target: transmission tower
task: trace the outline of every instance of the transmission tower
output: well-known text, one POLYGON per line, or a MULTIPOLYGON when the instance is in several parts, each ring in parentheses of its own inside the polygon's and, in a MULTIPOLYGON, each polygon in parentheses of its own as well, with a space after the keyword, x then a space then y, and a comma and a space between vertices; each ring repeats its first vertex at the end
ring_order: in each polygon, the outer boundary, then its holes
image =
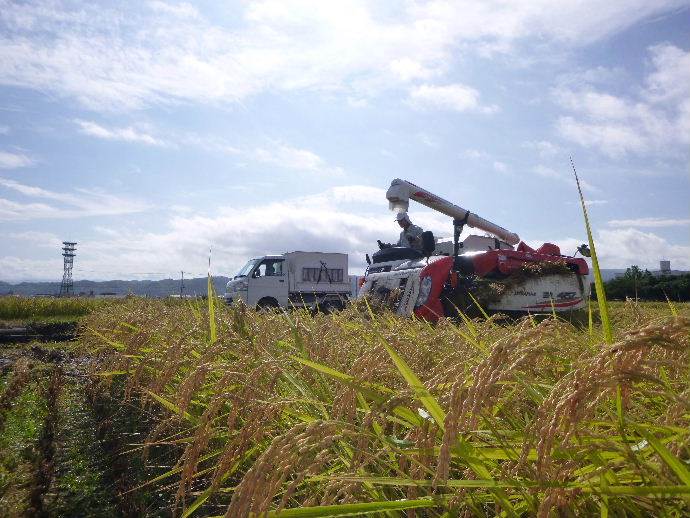
POLYGON ((73 287, 72 272, 77 242, 63 242, 63 247, 64 269, 62 281, 60 288, 59 297, 65 297, 73 293, 73 287))

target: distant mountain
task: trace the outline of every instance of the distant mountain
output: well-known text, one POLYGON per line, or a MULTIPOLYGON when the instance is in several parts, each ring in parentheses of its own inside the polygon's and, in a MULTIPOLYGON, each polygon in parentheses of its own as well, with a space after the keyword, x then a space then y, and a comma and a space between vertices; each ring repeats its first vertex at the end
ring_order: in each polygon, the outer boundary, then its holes
MULTIPOLYGON (((163 280, 122 280, 100 281, 79 280, 74 282, 74 294, 79 295, 101 295, 122 296, 130 294, 153 297, 163 297, 180 294, 180 279, 165 279, 163 280)), ((44 295, 54 295, 59 294, 60 282, 23 282, 15 284, 0 281, 0 295, 14 294, 27 296, 44 295)), ((207 291, 207 277, 184 279, 184 293, 188 295, 205 295, 207 291)), ((230 278, 222 276, 214 276, 213 281, 215 290, 221 296, 225 291, 225 286, 230 278)))
MULTIPOLYGON (((153 297, 163 297, 180 294, 180 279, 165 279, 163 280, 126 280, 96 281, 82 280, 74 282, 74 293, 78 295, 99 295, 122 296, 130 294, 153 297)), ((59 293, 60 282, 23 282, 15 284, 0 281, 0 295, 14 294, 27 296, 44 295, 55 295, 59 293)), ((207 280, 204 276, 200 278, 184 279, 185 295, 205 295, 207 291, 207 280)), ((217 294, 222 295, 225 291, 225 285, 231 279, 223 276, 214 276, 213 281, 217 294)), ((625 273, 626 269, 602 269, 602 275, 605 281, 613 279, 616 275, 625 273)), ((590 282, 594 281, 593 275, 590 271, 590 282)))
MULTIPOLYGON (((611 280, 617 276, 625 273, 627 269, 601 269, 602 279, 603 277, 604 282, 611 280)), ((590 270, 590 278, 591 282, 594 282, 593 270, 590 270)))

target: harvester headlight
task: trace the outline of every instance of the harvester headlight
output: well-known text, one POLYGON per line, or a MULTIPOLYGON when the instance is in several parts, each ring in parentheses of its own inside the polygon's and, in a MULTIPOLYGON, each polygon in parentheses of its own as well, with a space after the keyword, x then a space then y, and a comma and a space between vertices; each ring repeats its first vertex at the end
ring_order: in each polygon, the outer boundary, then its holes
POLYGON ((429 275, 421 279, 419 293, 415 305, 417 307, 424 305, 427 301, 429 297, 431 291, 432 285, 432 279, 429 275))

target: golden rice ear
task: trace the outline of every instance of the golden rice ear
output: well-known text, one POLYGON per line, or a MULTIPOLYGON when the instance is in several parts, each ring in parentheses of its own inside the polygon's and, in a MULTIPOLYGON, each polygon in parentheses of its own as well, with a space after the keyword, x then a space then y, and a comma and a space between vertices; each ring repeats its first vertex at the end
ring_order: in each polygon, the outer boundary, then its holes
POLYGON ((131 412, 145 399, 150 433, 148 441, 125 436, 119 454, 133 467, 147 442, 150 451, 142 478, 133 477, 129 491, 134 496, 159 498, 179 516, 228 515, 336 516, 416 509, 418 516, 444 514, 546 514, 555 508, 581 516, 608 509, 643 514, 656 510, 684 512, 684 463, 690 454, 687 366, 690 362, 690 324, 687 306, 677 306, 678 316, 669 315, 668 305, 610 303, 618 341, 608 346, 588 327, 550 318, 503 321, 466 318, 433 326, 358 303, 335 315, 312 315, 307 312, 261 313, 220 305, 215 308, 216 342, 210 343, 209 305, 137 299, 98 310, 85 317, 80 346, 92 359, 93 378, 114 381, 101 387, 111 404, 131 412), (625 428, 620 427, 618 404, 623 411, 625 428), (126 386, 131 401, 123 401, 126 386))

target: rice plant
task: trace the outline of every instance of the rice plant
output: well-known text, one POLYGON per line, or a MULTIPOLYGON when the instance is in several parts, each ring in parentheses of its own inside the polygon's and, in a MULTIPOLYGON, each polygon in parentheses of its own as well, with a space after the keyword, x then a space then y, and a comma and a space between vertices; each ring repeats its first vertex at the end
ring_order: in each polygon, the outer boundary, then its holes
POLYGON ((111 300, 103 299, 72 297, 67 298, 39 297, 1 296, 0 301, 0 320, 20 320, 54 318, 74 318, 83 316, 98 308, 115 303, 111 300))
POLYGON ((611 315, 611 343, 567 322, 552 318, 537 322, 528 318, 509 324, 484 319, 428 324, 355 305, 338 314, 313 316, 303 311, 257 313, 238 304, 232 308, 172 305, 160 301, 133 300, 86 317, 83 346, 101 358, 96 368, 100 379, 124 381, 124 394, 138 394, 143 405, 163 415, 145 442, 132 449, 172 448, 178 462, 158 469, 141 491, 168 492, 170 507, 182 516, 215 514, 220 507, 226 516, 346 516, 404 511, 408 516, 598 514, 684 514, 690 505, 690 306, 678 305, 674 316, 666 305, 642 306, 617 305, 611 315))

